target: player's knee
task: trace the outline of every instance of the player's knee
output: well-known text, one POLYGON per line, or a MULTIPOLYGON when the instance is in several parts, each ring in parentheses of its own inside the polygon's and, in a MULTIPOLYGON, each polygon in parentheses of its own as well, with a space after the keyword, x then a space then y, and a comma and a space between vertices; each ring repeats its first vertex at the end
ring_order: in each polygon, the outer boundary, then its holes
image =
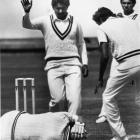
POLYGON ((113 100, 112 96, 108 96, 107 94, 103 94, 102 96, 104 104, 105 103, 107 103, 112 101, 113 100))

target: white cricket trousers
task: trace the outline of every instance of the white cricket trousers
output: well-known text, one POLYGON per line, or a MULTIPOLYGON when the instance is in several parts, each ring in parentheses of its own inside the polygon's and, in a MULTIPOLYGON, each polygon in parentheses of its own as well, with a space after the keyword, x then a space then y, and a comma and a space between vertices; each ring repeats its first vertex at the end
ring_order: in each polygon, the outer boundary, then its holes
MULTIPOLYGON (((115 70, 117 67, 118 63, 115 58, 112 58, 111 67, 110 68, 110 72, 109 76, 112 76, 112 74, 115 75, 113 74, 115 70)), ((102 103, 101 111, 99 115, 98 114, 99 117, 106 116, 105 111, 102 103)))
POLYGON ((103 107, 108 121, 110 126, 113 133, 113 135, 115 135, 119 137, 122 137, 126 135, 125 129, 121 120, 120 114, 116 99, 116 96, 121 93, 122 94, 123 94, 123 90, 126 84, 132 80, 132 79, 136 81, 136 85, 137 93, 140 94, 140 66, 138 66, 133 68, 125 70, 118 70, 116 66, 116 68, 110 76, 107 82, 106 88, 104 92, 103 93, 103 107))
POLYGON ((50 111, 54 112, 55 111, 62 111, 66 110, 66 106, 68 108, 68 112, 75 115, 78 115, 80 111, 81 105, 81 67, 77 66, 73 66, 64 65, 48 70, 47 77, 48 75, 48 82, 51 98, 49 105, 50 111))

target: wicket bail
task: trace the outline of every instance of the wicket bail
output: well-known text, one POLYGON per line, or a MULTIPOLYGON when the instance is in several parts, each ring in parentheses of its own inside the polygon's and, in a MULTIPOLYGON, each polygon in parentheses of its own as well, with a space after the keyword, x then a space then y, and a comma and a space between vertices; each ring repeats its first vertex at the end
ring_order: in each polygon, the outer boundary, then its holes
POLYGON ((30 81, 31 83, 31 87, 32 101, 32 113, 35 114, 35 79, 33 78, 15 78, 15 94, 16 106, 16 110, 19 110, 19 81, 23 82, 22 83, 23 89, 23 93, 24 107, 24 111, 28 112, 27 111, 27 81, 30 81))

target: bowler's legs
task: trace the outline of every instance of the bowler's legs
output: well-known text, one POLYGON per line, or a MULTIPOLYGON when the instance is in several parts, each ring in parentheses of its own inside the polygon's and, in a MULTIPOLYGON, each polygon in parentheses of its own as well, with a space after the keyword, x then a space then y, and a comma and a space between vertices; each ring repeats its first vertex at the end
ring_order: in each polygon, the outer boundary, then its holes
POLYGON ((65 98, 65 86, 63 72, 64 74, 63 68, 59 67, 58 68, 54 68, 49 70, 47 74, 48 78, 48 84, 50 92, 51 98, 50 102, 49 103, 49 111, 53 112, 60 111, 64 111, 65 109, 64 105, 65 103, 64 104, 65 98))

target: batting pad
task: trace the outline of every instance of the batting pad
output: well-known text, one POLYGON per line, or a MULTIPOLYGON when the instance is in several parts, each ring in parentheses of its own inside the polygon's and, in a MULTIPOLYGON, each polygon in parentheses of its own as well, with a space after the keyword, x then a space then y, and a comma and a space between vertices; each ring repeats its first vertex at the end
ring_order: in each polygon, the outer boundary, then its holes
POLYGON ((13 124, 15 118, 19 112, 20 111, 12 111, 10 112, 9 112, 3 115, 0 119, 0 140, 11 140, 11 132, 13 124))
MULTIPOLYGON (((59 112, 55 113, 49 112, 50 113, 36 114, 28 114, 30 113, 21 114, 16 122, 15 130, 14 132, 14 136, 15 140, 26 140, 26 139, 30 140, 34 139, 35 140, 45 139, 46 140, 68 140, 69 137, 70 127, 69 125, 72 120, 70 114, 66 112, 59 112)), ((16 117, 19 112, 17 111, 12 111, 7 113, 0 118, 0 132, 3 132, 1 133, 0 134, 0 140, 11 140, 11 132, 13 123, 16 117)))

